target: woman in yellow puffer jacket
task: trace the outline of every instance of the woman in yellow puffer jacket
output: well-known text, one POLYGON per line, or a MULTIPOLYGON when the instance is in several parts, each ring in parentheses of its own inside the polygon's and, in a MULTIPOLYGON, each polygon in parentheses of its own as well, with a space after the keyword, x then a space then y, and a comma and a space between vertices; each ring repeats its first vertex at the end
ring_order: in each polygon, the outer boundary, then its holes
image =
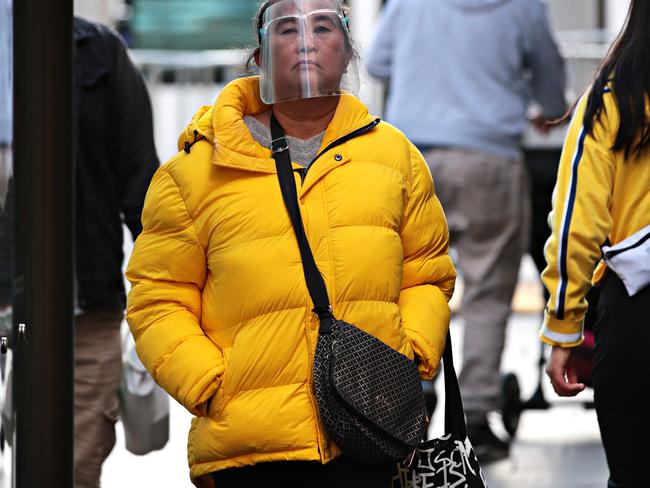
POLYGON ((448 255, 448 229, 427 166, 418 150, 397 129, 369 115, 365 106, 348 91, 355 87, 355 64, 347 27, 347 14, 338 0, 272 0, 264 3, 258 16, 260 46, 254 54, 261 76, 235 80, 223 90, 214 106, 201 108, 179 140, 179 154, 161 167, 150 185, 143 214, 143 231, 136 243, 126 276, 132 284, 128 302, 128 321, 136 341, 138 354, 157 382, 194 415, 187 448, 191 477, 197 486, 252 486, 261 481, 270 486, 389 486, 394 465, 361 465, 345 459, 323 431, 312 386, 312 371, 319 324, 306 286, 297 241, 282 199, 270 146, 269 121, 272 113, 287 133, 305 231, 337 317, 356 325, 410 358, 418 358, 421 378, 431 379, 444 349, 450 314, 448 304, 454 288, 455 271, 448 255))

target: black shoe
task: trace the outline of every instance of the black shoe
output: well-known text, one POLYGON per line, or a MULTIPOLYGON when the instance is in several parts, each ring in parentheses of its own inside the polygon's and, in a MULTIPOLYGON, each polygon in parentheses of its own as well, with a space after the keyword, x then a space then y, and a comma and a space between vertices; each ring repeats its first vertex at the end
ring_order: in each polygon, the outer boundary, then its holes
POLYGON ((478 459, 481 464, 487 464, 507 458, 509 454, 509 443, 502 440, 494 434, 487 423, 479 424, 467 424, 467 434, 472 444, 475 453, 478 459))

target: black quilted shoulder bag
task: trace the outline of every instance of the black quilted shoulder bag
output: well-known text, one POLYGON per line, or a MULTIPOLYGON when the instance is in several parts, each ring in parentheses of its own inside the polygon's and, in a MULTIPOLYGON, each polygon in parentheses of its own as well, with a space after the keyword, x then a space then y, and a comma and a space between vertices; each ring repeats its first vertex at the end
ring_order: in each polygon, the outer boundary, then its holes
POLYGON ((328 435, 348 458, 367 463, 399 461, 412 457, 414 450, 425 436, 426 424, 425 402, 417 367, 415 363, 373 336, 333 315, 324 281, 317 267, 306 236, 297 200, 297 190, 284 131, 273 115, 271 119, 272 151, 284 202, 291 219, 299 246, 305 278, 314 309, 320 320, 319 335, 314 362, 314 386, 320 417, 328 435))

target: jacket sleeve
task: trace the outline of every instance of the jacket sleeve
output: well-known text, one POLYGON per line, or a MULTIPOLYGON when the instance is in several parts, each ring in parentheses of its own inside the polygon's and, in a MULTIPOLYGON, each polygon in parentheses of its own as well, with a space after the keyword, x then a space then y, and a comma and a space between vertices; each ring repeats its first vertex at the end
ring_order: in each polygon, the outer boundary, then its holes
POLYGON ((114 171, 119 193, 120 208, 125 222, 135 240, 142 230, 141 217, 144 199, 151 179, 159 165, 154 143, 152 111, 147 88, 140 74, 130 58, 126 46, 116 33, 107 29, 104 34, 110 37, 111 51, 115 59, 114 70, 111 79, 112 100, 120 101, 114 104, 113 123, 116 132, 115 139, 116 148, 114 166, 114 171))
POLYGON ((450 310, 448 302, 453 293, 456 273, 448 252, 448 228, 442 208, 435 194, 432 178, 427 165, 419 151, 411 144, 412 170, 412 185, 401 233, 404 254, 403 273, 399 305, 405 332, 411 342, 415 353, 420 359, 420 374, 425 379, 431 379, 437 368, 444 349, 450 320, 450 310))
POLYGON ((545 4, 539 0, 531 0, 529 12, 531 16, 526 31, 526 58, 531 74, 531 88, 534 100, 541 106, 544 116, 549 119, 561 117, 566 109, 565 89, 566 85, 564 62, 552 35, 545 4))
MULTIPOLYGON (((544 324, 540 335, 542 340, 549 344, 570 347, 580 344, 583 339, 583 322, 587 307, 586 296, 591 287, 594 270, 601 256, 600 247, 605 241, 612 227, 612 219, 609 211, 615 172, 615 160, 609 148, 611 139, 602 123, 594 123, 594 136, 584 132, 583 121, 587 96, 583 96, 577 107, 567 134, 560 163, 557 182, 553 195, 553 209, 548 218, 552 233, 545 247, 547 266, 541 276, 550 296, 545 312, 544 324)), ((606 114, 616 110, 610 103, 602 117, 605 124, 608 118, 606 114)))
POLYGON ((207 274, 205 251, 198 239, 193 222, 176 183, 163 165, 154 177, 146 198, 143 215, 143 232, 136 241, 126 274, 132 286, 128 297, 127 320, 135 340, 138 355, 157 383, 195 415, 205 415, 206 403, 217 390, 224 370, 223 354, 217 346, 204 332, 200 324, 202 291, 207 274))
POLYGON ((393 58, 394 34, 393 29, 397 22, 396 16, 399 4, 402 0, 389 0, 380 15, 373 39, 370 44, 365 56, 366 60, 366 69, 371 76, 383 80, 389 80, 391 76, 391 67, 393 58))

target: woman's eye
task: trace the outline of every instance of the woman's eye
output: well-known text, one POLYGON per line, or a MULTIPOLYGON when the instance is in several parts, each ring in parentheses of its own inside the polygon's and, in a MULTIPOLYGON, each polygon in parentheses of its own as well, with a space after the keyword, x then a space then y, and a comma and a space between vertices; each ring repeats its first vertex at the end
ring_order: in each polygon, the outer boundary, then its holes
POLYGON ((289 27, 291 28, 285 28, 281 30, 280 34, 283 35, 292 35, 297 34, 298 30, 294 27, 289 27))
POLYGON ((317 34, 323 34, 331 32, 331 29, 325 25, 315 26, 314 32, 317 34))

